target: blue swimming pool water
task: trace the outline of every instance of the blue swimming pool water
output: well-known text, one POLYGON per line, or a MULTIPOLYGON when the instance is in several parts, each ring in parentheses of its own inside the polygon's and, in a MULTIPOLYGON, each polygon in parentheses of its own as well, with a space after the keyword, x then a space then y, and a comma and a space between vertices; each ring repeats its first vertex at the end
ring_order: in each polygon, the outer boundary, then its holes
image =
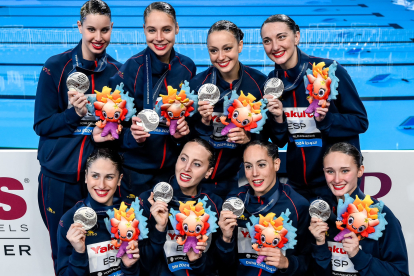
MULTIPOLYGON (((361 135, 361 145, 363 150, 402 149, 414 149, 414 128, 401 127, 401 123, 410 126, 414 110, 414 12, 408 6, 396 5, 388 1, 379 1, 325 0, 315 1, 293 0, 283 4, 273 1, 262 1, 255 3, 248 1, 200 1, 194 2, 170 1, 176 8, 180 29, 175 50, 192 58, 196 64, 199 72, 205 70, 210 63, 205 44, 208 27, 217 20, 228 19, 242 27, 245 33, 244 46, 240 61, 267 74, 273 69, 272 63, 266 56, 260 43, 260 25, 270 14, 285 13, 293 17, 301 28, 301 49, 311 55, 335 59, 347 69, 355 84, 367 110, 370 124, 368 131, 361 135)), ((74 47, 81 38, 75 26, 81 1, 39 1, 35 2, 19 1, 0 1, 0 115, 3 134, 0 138, 0 148, 37 148, 38 138, 32 129, 34 102, 38 78, 43 64, 49 57, 74 47)), ((145 48, 145 38, 142 31, 142 13, 149 1, 107 1, 112 8, 114 27, 112 43, 108 49, 109 54, 121 62, 125 61, 131 56, 145 48)))

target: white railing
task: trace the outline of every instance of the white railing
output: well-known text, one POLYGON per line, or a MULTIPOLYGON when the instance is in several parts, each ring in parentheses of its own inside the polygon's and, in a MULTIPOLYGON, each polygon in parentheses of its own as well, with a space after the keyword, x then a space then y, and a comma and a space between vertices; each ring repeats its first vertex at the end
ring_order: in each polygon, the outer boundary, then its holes
MULTIPOLYGON (((360 43, 367 43, 371 45, 378 46, 391 43, 396 44, 400 43, 411 44, 414 34, 414 30, 400 29, 366 28, 359 28, 339 29, 313 26, 317 28, 305 29, 301 30, 301 43, 302 47, 317 45, 344 45, 360 43)), ((38 29, 16 28, 2 28, 0 31, 0 44, 77 44, 81 36, 77 29, 58 30, 56 29, 38 29)), ((111 42, 123 44, 146 44, 145 36, 142 29, 135 30, 125 29, 115 29, 112 33, 111 42)), ((176 44, 205 44, 208 30, 204 29, 184 30, 182 28, 176 38, 176 44)), ((261 44, 260 29, 244 29, 244 44, 261 44)))

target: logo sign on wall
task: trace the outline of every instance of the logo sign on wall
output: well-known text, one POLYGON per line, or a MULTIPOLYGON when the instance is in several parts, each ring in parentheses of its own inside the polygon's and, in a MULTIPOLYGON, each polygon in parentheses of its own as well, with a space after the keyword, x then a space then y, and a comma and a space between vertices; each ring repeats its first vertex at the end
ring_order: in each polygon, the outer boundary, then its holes
MULTIPOLYGON (((0 151, 0 262, 2 266, 2 275, 53 275, 53 265, 51 255, 49 236, 41 218, 37 201, 38 177, 40 169, 37 158, 37 151, 11 150, 0 151)), ((364 157, 365 173, 361 183, 361 187, 365 193, 382 200, 393 212, 401 223, 408 250, 410 268, 414 266, 414 221, 404 212, 407 208, 414 209, 414 175, 412 166, 414 158, 414 151, 364 151, 364 157)))
POLYGON ((37 201, 38 179, 40 168, 37 158, 37 151, 0 151, 0 257, 0 261, 2 265, 2 274, 7 275, 54 275, 53 264, 51 257, 50 243, 48 233, 40 214, 37 201))

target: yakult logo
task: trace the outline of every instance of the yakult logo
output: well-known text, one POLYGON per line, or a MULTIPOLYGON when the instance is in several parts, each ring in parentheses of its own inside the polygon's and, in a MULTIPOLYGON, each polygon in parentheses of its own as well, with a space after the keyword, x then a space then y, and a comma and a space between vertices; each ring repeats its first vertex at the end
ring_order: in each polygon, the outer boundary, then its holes
POLYGON ((289 112, 285 112, 286 117, 293 117, 300 118, 304 117, 313 118, 314 116, 313 114, 309 114, 305 113, 305 111, 300 112, 296 112, 292 110, 289 112))
POLYGON ((103 246, 91 247, 91 250, 96 253, 94 254, 104 253, 108 251, 114 250, 118 250, 111 244, 106 245, 108 246, 103 246))
POLYGON ((170 239, 170 240, 174 240, 178 239, 178 235, 177 235, 173 233, 168 233, 168 235, 170 239))
POLYGON ((222 122, 220 120, 220 116, 216 115, 213 115, 212 117, 212 121, 215 122, 220 123, 218 122, 222 122))
POLYGON ((242 229, 241 233, 243 234, 244 238, 249 237, 247 238, 251 238, 251 237, 248 231, 243 231, 242 229))
POLYGON ((345 255, 348 253, 342 248, 336 247, 335 245, 332 247, 328 247, 329 249, 332 253, 336 253, 345 255))

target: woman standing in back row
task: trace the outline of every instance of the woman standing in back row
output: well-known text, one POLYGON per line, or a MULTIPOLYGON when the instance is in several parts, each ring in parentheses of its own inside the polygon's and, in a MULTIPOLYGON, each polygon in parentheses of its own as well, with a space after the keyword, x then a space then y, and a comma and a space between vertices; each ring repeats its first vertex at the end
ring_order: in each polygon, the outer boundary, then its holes
POLYGON ((325 183, 322 161, 324 153, 333 143, 345 141, 360 149, 359 134, 365 132, 368 127, 367 113, 350 76, 344 68, 333 60, 310 56, 298 48, 300 37, 299 27, 289 16, 278 14, 269 17, 263 24, 261 28, 261 35, 264 49, 269 58, 275 63, 275 70, 269 73, 269 78, 277 77, 283 81, 284 91, 279 99, 275 99, 271 96, 265 96, 269 101, 268 108, 270 113, 268 119, 265 132, 280 148, 288 144, 287 153, 287 169, 289 184, 298 192, 310 201, 318 196, 323 197, 330 202, 335 201, 325 183), (337 83, 337 96, 330 101, 325 98, 330 89, 331 96, 336 94, 335 83, 337 83), (309 94, 314 98, 312 105, 308 99, 309 94), (326 100, 320 100, 318 106, 318 97, 326 100), (329 67, 329 71, 323 69, 329 67))
MULTIPOLYGON (((148 47, 144 50, 128 59, 118 74, 110 79, 111 87, 124 83, 124 88, 135 100, 135 106, 138 112, 144 109, 154 109, 156 103, 161 100, 161 95, 168 95, 168 86, 179 90, 182 83, 194 77, 196 70, 194 62, 187 57, 174 51, 175 37, 179 31, 175 10, 170 4, 163 2, 155 2, 147 6, 144 12, 144 31, 148 47)), ((124 201, 130 201, 143 192, 151 188, 160 181, 167 181, 174 173, 174 164, 179 154, 183 138, 189 133, 189 129, 184 118, 178 120, 177 131, 174 135, 170 135, 168 128, 165 124, 161 124, 156 130, 150 133, 145 132, 143 127, 136 124, 138 117, 133 117, 131 126, 123 130, 120 136, 121 147, 120 152, 125 160, 123 170, 124 175, 121 187, 121 196, 124 201)))
MULTIPOLYGON (((113 24, 111 20, 111 11, 108 5, 100 0, 90 0, 83 5, 80 11, 80 19, 77 23, 82 39, 76 47, 58 55, 53 56, 47 60, 40 75, 35 99, 34 130, 39 137, 38 157, 41 167, 39 178, 38 201, 40 211, 44 222, 49 232, 55 272, 57 268, 57 231, 60 219, 64 213, 74 206, 76 202, 85 197, 87 193, 84 187, 84 173, 86 160, 95 148, 91 136, 95 121, 93 116, 87 116, 86 105, 88 101, 85 94, 93 94, 95 90, 101 91, 103 87, 108 85, 109 78, 116 74, 122 65, 105 53, 110 41, 113 24), (90 83, 89 89, 83 94, 76 91, 68 91, 66 83, 69 76, 75 72, 80 72, 86 75, 90 83)), ((111 140, 110 135, 106 139, 111 140)))
POLYGON ((190 83, 191 90, 198 91, 201 86, 207 83, 211 83, 217 86, 220 91, 220 97, 218 102, 213 106, 203 100, 199 102, 199 112, 192 120, 194 128, 192 135, 196 135, 208 140, 213 145, 216 162, 210 179, 203 181, 205 188, 215 193, 223 198, 233 189, 238 188, 238 172, 241 168, 243 152, 246 144, 257 137, 250 133, 239 127, 232 128, 227 135, 222 135, 221 132, 225 125, 220 121, 220 117, 224 114, 223 106, 224 98, 230 97, 233 90, 240 96, 242 92, 247 96, 249 92, 259 101, 263 95, 262 88, 267 77, 259 71, 243 65, 239 60, 239 55, 242 51, 243 47, 243 31, 233 23, 224 19, 213 24, 208 32, 207 45, 211 62, 213 65, 203 72, 199 73, 190 83))

